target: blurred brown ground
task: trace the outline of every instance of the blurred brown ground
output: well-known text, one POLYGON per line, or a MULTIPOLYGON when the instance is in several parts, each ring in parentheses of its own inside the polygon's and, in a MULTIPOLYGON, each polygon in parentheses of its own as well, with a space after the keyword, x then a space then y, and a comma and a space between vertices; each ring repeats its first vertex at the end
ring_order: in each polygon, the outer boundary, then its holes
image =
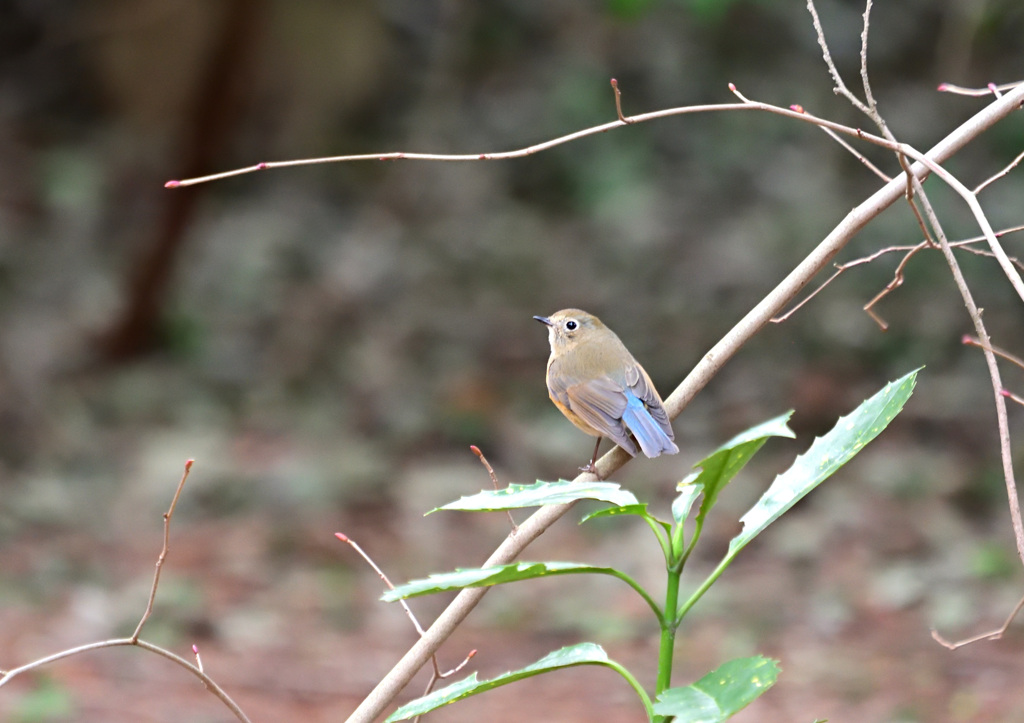
MULTIPOLYGON (((423 512, 490 483, 467 445, 481 446, 505 482, 570 477, 591 446, 545 399, 545 334, 530 317, 575 304, 598 314, 629 343, 664 393, 878 181, 814 129, 757 113, 691 116, 631 127, 513 162, 460 164, 380 162, 264 172, 191 189, 163 190, 163 181, 270 160, 396 150, 471 153, 518 148, 614 118, 609 78, 619 79, 626 112, 730 100, 729 81, 749 96, 866 126, 831 90, 803 3, 643 1, 458 3, 410 1, 0 3, 0 666, 11 667, 64 648, 131 632, 144 607, 166 507, 186 458, 198 460, 178 511, 156 611, 144 636, 185 655, 197 643, 207 668, 255 720, 342 720, 413 640, 401 611, 376 601, 382 584, 332 533, 355 537, 397 581, 482 562, 508 529, 504 517, 423 512)), ((619 480, 667 514, 672 487, 698 459, 737 431, 794 407, 798 442, 773 442, 723 499, 694 565, 707 572, 722 553, 745 508, 811 439, 889 379, 926 364, 908 409, 873 446, 747 549, 682 629, 676 682, 688 683, 731 657, 761 653, 782 659, 780 683, 736 721, 1022 721, 1021 634, 947 653, 929 638, 933 625, 952 637, 997 626, 1021 594, 999 466, 991 394, 980 354, 959 344, 970 328, 939 255, 920 255, 907 268, 907 282, 877 309, 892 326, 883 334, 859 308, 891 279, 895 256, 849 272, 787 323, 763 330, 675 422, 681 455, 627 466, 619 480)), ((896 134, 925 149, 985 102, 933 92, 940 81, 972 86, 1017 79, 1024 55, 1024 8, 1013 2, 969 6, 914 0, 875 8, 870 63, 876 97, 896 134)), ((652 681, 656 639, 647 609, 621 584, 565 578, 494 589, 443 653, 446 666, 477 647, 472 667, 489 676, 526 664, 560 646, 591 639, 652 681)), ((0 688, 0 721, 228 721, 228 713, 198 684, 165 660, 123 648, 73 658, 0 688)), ((444 709, 438 720, 642 720, 629 689, 607 671, 583 669, 535 679, 444 709)), ((658 591, 657 547, 636 524, 576 527, 577 509, 525 555, 527 559, 571 559, 623 566, 658 591)), ((962 258, 996 341, 1021 354, 1020 308, 989 260, 962 258)), ((1002 167, 1024 146, 1021 118, 1007 120, 949 164, 971 186, 1002 167)), ((861 4, 820 3, 836 62, 856 88, 861 4)), ((913 217, 901 206, 876 219, 838 261, 919 240, 913 217)), ((981 197, 996 227, 1021 222, 1022 173, 1013 172, 981 197)), ((962 203, 929 182, 951 235, 975 234, 962 203)), ((425 622, 444 602, 416 600, 425 622)), ((1004 382, 1019 393, 1023 379, 1007 370, 1004 382)), ((866 151, 893 173, 890 158, 866 151)))

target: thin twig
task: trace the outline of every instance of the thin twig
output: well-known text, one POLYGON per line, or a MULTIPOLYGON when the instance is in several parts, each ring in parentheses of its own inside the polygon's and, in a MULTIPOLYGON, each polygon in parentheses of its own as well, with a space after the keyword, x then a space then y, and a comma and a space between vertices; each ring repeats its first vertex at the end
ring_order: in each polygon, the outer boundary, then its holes
MULTIPOLYGON (((375 572, 389 589, 394 590, 394 586, 384 572, 375 562, 370 555, 363 550, 355 541, 343 533, 339 532, 334 534, 336 538, 352 547, 375 572)), ((431 655, 432 669, 432 674, 422 695, 428 694, 439 679, 443 679, 462 669, 477 652, 476 648, 470 651, 460 664, 445 673, 440 670, 436 655, 431 655)), ((422 637, 425 632, 415 615, 404 599, 399 599, 398 602, 409 619, 417 633, 422 637)))
POLYGON ((1021 84, 1021 80, 1009 83, 998 85, 989 84, 984 88, 979 88, 975 89, 959 86, 949 83, 942 83, 936 88, 940 92, 947 92, 953 94, 977 97, 992 95, 1000 97, 1001 93, 1011 90, 1021 84))
MULTIPOLYGON (((919 249, 934 248, 938 246, 932 242, 926 240, 912 246, 900 245, 887 247, 876 251, 869 255, 839 264, 834 265, 836 269, 832 274, 813 291, 784 313, 771 319, 771 323, 775 324, 785 322, 797 311, 805 305, 846 270, 875 261, 879 258, 890 253, 915 251, 919 249)), ((974 249, 972 245, 986 240, 984 236, 977 236, 950 243, 950 247, 980 256, 994 258, 992 253, 984 249, 974 249)), ((996 231, 996 236, 1001 237, 1013 233, 1024 231, 1024 224, 996 231)), ((1012 263, 1024 272, 1024 262, 1015 257, 1011 257, 1012 263)))
MULTIPOLYGON (((492 482, 493 486, 496 491, 500 489, 500 485, 496 475, 493 469, 480 449, 475 445, 471 445, 470 449, 479 459, 487 471, 492 482)), ((512 534, 515 534, 518 527, 512 515, 510 510, 506 510, 507 515, 512 528, 512 534)))
POLYGON ((194 460, 190 459, 185 462, 184 470, 168 510, 163 516, 163 546, 156 562, 154 575, 147 606, 131 638, 133 641, 137 641, 144 625, 151 615, 159 583, 162 567, 169 551, 169 537, 171 520, 185 483, 190 473, 194 460))
POLYGON ((999 179, 1006 175, 1024 159, 1024 151, 1016 156, 1014 160, 999 172, 988 179, 976 187, 972 192, 976 195, 989 185, 999 179))
POLYGON ((615 105, 618 119, 621 123, 626 124, 632 123, 633 121, 628 119, 623 115, 621 103, 621 93, 616 78, 611 78, 610 83, 614 92, 615 105))
POLYGON ((1014 472, 1005 399, 1002 394, 1003 387, 995 354, 981 315, 936 215, 918 181, 917 191, 940 246, 972 321, 987 364, 995 399, 1000 448, 1004 476, 1012 525, 1020 559, 1024 564, 1024 525, 1022 519, 1014 472))
POLYGON ((688 106, 665 109, 627 117, 581 130, 533 145, 510 151, 467 154, 445 154, 402 152, 392 152, 369 154, 357 154, 259 163, 249 166, 200 177, 168 181, 164 184, 166 188, 180 188, 242 175, 264 170, 342 162, 412 160, 443 162, 471 162, 491 160, 504 160, 529 156, 551 148, 614 129, 662 118, 698 113, 734 111, 763 111, 801 120, 888 148, 889 144, 884 138, 812 115, 758 102, 749 101, 742 103, 728 103, 688 106))
POLYGON ((976 346, 990 352, 1011 362, 1022 369, 1024 369, 1024 360, 997 347, 983 344, 979 339, 965 335, 962 339, 962 343, 966 345, 976 346))
MULTIPOLYGON (((389 589, 394 590, 394 586, 383 571, 367 553, 357 543, 344 533, 338 532, 334 534, 336 538, 352 547, 375 572, 389 589)), ((424 630, 404 599, 399 599, 398 602, 411 622, 417 633, 422 636, 424 634, 424 630)))
POLYGON ((861 37, 861 49, 860 54, 862 83, 868 108, 872 110, 877 110, 877 105, 872 93, 867 66, 867 60, 868 40, 870 24, 870 15, 872 7, 872 0, 866 0, 865 9, 863 16, 863 25, 861 37))
POLYGON ((888 330, 888 323, 883 320, 872 308, 892 291, 902 285, 905 279, 904 274, 904 269, 911 258, 919 251, 931 245, 930 240, 919 244, 906 253, 894 272, 894 277, 877 295, 862 308, 878 325, 882 331, 888 330))
MULTIPOLYGON (((827 127, 821 126, 821 130, 847 151, 861 162, 867 168, 884 182, 888 182, 892 179, 867 158, 833 130, 827 127)), ((795 104, 788 107, 792 110, 801 113, 806 113, 803 106, 795 104)), ((734 85, 730 84, 730 90, 739 95, 734 85)))
POLYGON ((1012 622, 1024 606, 1024 597, 1022 597, 1016 605, 1001 627, 994 630, 971 637, 954 643, 949 641, 938 633, 935 629, 932 629, 931 634, 933 638, 940 644, 950 650, 955 650, 958 648, 983 640, 999 640, 1009 627, 1012 622))
POLYGON ((1000 393, 1004 397, 1009 399, 1022 406, 1024 406, 1024 398, 1018 395, 1013 393, 1006 389, 1002 389, 1000 393))

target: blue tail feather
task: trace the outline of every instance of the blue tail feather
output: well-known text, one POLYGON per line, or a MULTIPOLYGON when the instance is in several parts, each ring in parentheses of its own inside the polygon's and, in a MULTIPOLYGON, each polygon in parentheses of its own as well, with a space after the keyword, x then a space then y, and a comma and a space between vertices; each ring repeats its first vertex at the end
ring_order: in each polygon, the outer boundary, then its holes
POLYGON ((672 439, 651 415, 643 401, 631 393, 627 392, 627 405, 622 416, 622 420, 635 437, 645 455, 650 458, 656 457, 663 453, 674 454, 678 452, 678 448, 672 439))

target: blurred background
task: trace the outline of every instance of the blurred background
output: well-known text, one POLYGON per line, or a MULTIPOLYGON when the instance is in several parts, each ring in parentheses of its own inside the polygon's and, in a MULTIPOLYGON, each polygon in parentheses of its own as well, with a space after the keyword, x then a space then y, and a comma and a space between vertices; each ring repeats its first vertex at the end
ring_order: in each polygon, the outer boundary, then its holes
MULTIPOLYGON (((626 128, 509 162, 366 162, 269 171, 172 191, 163 182, 271 160, 392 151, 474 153, 510 150, 615 119, 610 77, 619 79, 625 113, 732 100, 729 81, 749 97, 869 128, 832 90, 804 3, 761 0, 494 0, 186 0, 0 1, 0 667, 11 667, 73 645, 131 633, 144 609, 166 510, 186 459, 197 459, 177 512, 156 611, 143 636, 184 654, 197 643, 212 674, 255 720, 337 720, 347 714, 415 638, 399 608, 377 602, 382 583, 333 533, 353 536, 397 582, 483 561, 509 529, 505 516, 423 512, 491 484, 468 445, 479 445, 504 483, 573 477, 593 446, 549 404, 543 380, 548 341, 532 316, 575 305, 599 315, 643 362, 663 394, 880 181, 814 127, 761 113, 694 114, 626 128)), ((718 561, 745 510, 794 456, 884 382, 926 364, 906 412, 861 456, 747 549, 682 629, 676 683, 686 684, 731 657, 761 653, 782 659, 779 685, 736 720, 1007 721, 1024 718, 1022 635, 949 653, 930 640, 931 625, 954 637, 997 626, 1019 598, 1021 576, 1008 521, 989 382, 980 353, 959 341, 972 328, 939 254, 922 252, 906 268, 906 283, 875 308, 891 327, 884 333, 860 308, 891 280, 898 254, 848 271, 786 323, 765 328, 674 422, 680 455, 628 465, 616 478, 667 516, 674 486, 703 455, 742 429, 793 408, 798 441, 774 441, 724 495, 688 584, 718 561)), ((941 81, 974 87, 1020 79, 1024 52, 1024 6, 1015 0, 906 0, 874 8, 869 61, 875 95, 895 134, 925 150, 988 102, 934 91, 941 81)), ((622 584, 562 578, 493 590, 442 653, 446 668, 477 647, 473 668, 492 676, 572 642, 593 639, 652 683, 657 639, 649 612, 622 584)), ((15 721, 227 721, 229 713, 180 669, 141 651, 111 650, 65 660, 0 689, 0 718, 15 721)), ((443 711, 441 720, 522 719, 639 721, 643 714, 626 686, 603 670, 575 670, 503 689, 443 711)), ((635 522, 576 524, 576 509, 524 556, 619 565, 660 590, 657 546, 635 522)), ((1021 307, 993 261, 965 254, 960 258, 997 344, 1022 354, 1021 307)), ((970 187, 999 170, 1024 148, 1024 121, 1010 117, 947 164, 970 187)), ((862 2, 823 0, 818 7, 841 73, 858 90, 862 2)), ((877 218, 836 261, 920 240, 905 203, 877 218)), ((981 195, 996 228, 1021 223, 1024 174, 1017 169, 981 195)), ((951 236, 978 233, 963 203, 932 180, 927 184, 951 236)), ((425 625, 447 600, 416 600, 425 625)), ((1007 366, 1003 382, 1020 394, 1022 374, 1007 366)), ((894 160, 866 146, 868 156, 894 174, 894 160)), ((1020 234, 1005 239, 1009 254, 1020 255, 1020 234)))

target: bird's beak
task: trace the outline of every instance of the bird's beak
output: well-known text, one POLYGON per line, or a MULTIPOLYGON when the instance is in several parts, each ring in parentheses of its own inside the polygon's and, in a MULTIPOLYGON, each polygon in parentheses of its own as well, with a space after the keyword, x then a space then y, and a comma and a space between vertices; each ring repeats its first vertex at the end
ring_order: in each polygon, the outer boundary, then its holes
POLYGON ((537 316, 536 315, 532 317, 538 321, 550 327, 552 326, 552 323, 549 317, 537 316))

